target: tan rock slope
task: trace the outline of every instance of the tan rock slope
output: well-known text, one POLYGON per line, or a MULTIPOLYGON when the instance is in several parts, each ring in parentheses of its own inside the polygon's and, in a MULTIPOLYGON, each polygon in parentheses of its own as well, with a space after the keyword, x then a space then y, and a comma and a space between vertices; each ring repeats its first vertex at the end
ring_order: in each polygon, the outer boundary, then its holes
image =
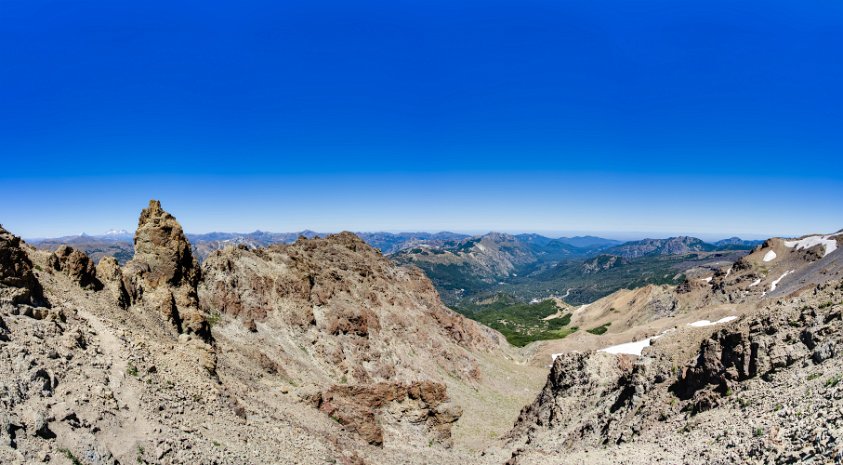
POLYGON ((452 445, 451 427, 457 419, 456 444, 474 448, 505 431, 514 417, 516 400, 529 394, 525 387, 535 385, 539 371, 513 362, 516 355, 499 334, 444 307, 430 281, 418 269, 397 266, 350 232, 321 238, 301 239, 294 243, 253 250, 241 245, 212 253, 203 264, 203 278, 199 293, 204 311, 223 323, 214 333, 219 348, 221 371, 228 383, 239 384, 244 393, 257 394, 243 371, 258 372, 268 361, 277 375, 262 381, 269 391, 290 391, 376 445, 397 446, 410 443, 452 445), (502 398, 507 406, 490 416, 483 398, 502 398), (391 402, 370 402, 379 392, 391 402), (432 397, 407 394, 418 391, 438 393, 432 397), (391 424, 386 434, 373 424, 391 424))
POLYGON ((395 379, 408 380, 443 369, 452 376, 468 381, 479 377, 477 361, 470 351, 500 350, 504 343, 500 334, 458 315, 440 303, 435 289, 418 269, 397 267, 352 233, 343 233, 325 238, 302 239, 291 245, 277 245, 264 249, 231 248, 212 253, 204 263, 200 296, 205 312, 217 311, 235 318, 250 334, 242 334, 247 340, 270 337, 279 342, 282 334, 287 339, 277 346, 297 358, 304 344, 313 355, 309 355, 309 377, 336 381, 342 378, 355 383, 395 379))
POLYGON ((397 267, 350 233, 262 250, 228 249, 208 258, 203 277, 178 222, 154 200, 140 215, 133 260, 121 269, 114 260, 102 259, 95 269, 86 255, 68 248, 57 254, 33 249, 3 230, 0 237, 0 463, 114 464, 137 463, 171 464, 484 463, 479 452, 508 431, 521 408, 540 385, 543 371, 524 365, 498 334, 444 308, 430 282, 416 269, 397 267), (95 278, 102 286, 88 285, 95 278))

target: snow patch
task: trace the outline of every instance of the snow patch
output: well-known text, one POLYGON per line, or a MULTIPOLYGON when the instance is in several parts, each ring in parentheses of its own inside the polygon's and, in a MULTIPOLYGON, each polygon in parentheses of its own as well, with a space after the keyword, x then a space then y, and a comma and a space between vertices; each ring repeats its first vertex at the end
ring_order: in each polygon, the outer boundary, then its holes
POLYGON ((825 250, 824 256, 826 256, 833 252, 837 249, 837 242, 833 235, 826 236, 810 236, 802 239, 791 241, 785 241, 784 245, 789 248, 793 248, 796 247, 796 250, 809 249, 818 245, 823 245, 825 250))
POLYGON ((714 322, 707 320, 701 320, 693 322, 688 324, 688 326, 697 327, 703 327, 726 323, 733 321, 738 318, 736 316, 728 316, 714 322))
POLYGON ((779 278, 772 282, 770 290, 770 292, 775 291, 778 285, 785 277, 794 272, 794 270, 789 270, 782 274, 779 278))
POLYGON ((714 276, 710 276, 705 278, 700 278, 700 280, 706 282, 706 283, 710 283, 712 281, 713 277, 714 276))
POLYGON ((748 287, 753 287, 761 283, 761 279, 759 278, 757 279, 751 283, 748 287))
POLYGON ((650 346, 652 341, 655 337, 646 338, 639 341, 631 342, 608 347, 598 351, 613 354, 627 354, 640 356, 644 348, 650 346))
POLYGON ((597 352, 604 352, 612 354, 627 354, 640 356, 644 348, 650 346, 653 340, 657 339, 668 333, 673 331, 673 329, 668 329, 657 335, 637 341, 611 346, 600 350, 597 352))
POLYGON ((475 244, 479 251, 484 252, 487 250, 485 246, 479 242, 475 244))
POLYGON ((764 263, 765 262, 769 262, 777 258, 777 254, 772 250, 771 250, 767 252, 763 258, 764 263))

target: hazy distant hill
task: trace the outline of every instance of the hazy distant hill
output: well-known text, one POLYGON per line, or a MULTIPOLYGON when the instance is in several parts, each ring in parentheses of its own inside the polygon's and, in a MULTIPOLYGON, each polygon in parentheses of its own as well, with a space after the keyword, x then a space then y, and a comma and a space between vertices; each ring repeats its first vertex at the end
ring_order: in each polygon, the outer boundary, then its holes
POLYGON ((685 236, 681 236, 662 239, 646 239, 624 243, 624 244, 606 249, 605 253, 613 255, 617 255, 626 258, 637 258, 647 256, 670 255, 681 255, 693 252, 708 252, 716 250, 717 246, 705 242, 697 238, 685 236))
POLYGON ((592 244, 588 247, 578 247, 570 244, 561 239, 555 239, 536 234, 523 234, 515 235, 494 232, 476 236, 457 241, 450 241, 434 246, 410 247, 393 254, 392 258, 399 263, 415 265, 423 269, 435 284, 447 302, 454 304, 467 297, 490 290, 523 276, 552 265, 589 256, 600 252, 604 247, 598 244, 612 244, 616 242, 600 238, 592 238, 581 242, 592 244))
POLYGON ((647 239, 623 243, 593 236, 555 239, 536 234, 514 235, 492 233, 434 246, 412 247, 399 251, 392 256, 397 262, 416 265, 423 269, 435 284, 446 302, 459 308, 503 293, 518 302, 555 295, 567 295, 569 302, 585 303, 620 289, 652 284, 680 284, 686 271, 703 269, 714 264, 737 260, 755 246, 755 242, 732 238, 713 244, 697 238, 684 236, 661 239, 647 239), (569 242, 585 246, 579 248, 569 242))
MULTIPOLYGON (((192 245, 194 253, 201 263, 214 250, 221 250, 230 245, 245 245, 252 248, 266 247, 273 244, 291 244, 301 237, 309 238, 324 237, 328 234, 307 230, 296 232, 276 233, 257 230, 249 233, 215 232, 196 234, 186 234, 192 245)), ((70 245, 86 252, 96 261, 105 256, 114 256, 122 264, 129 260, 133 253, 133 235, 125 230, 113 230, 101 235, 83 235, 43 239, 35 239, 28 241, 39 248, 53 250, 61 244, 70 245)), ((428 246, 437 246, 449 241, 458 241, 469 237, 468 235, 449 232, 429 233, 425 232, 390 233, 386 232, 361 232, 356 234, 369 244, 387 255, 409 247, 428 246)))
POLYGON ((745 240, 738 237, 732 237, 730 238, 721 240, 713 243, 716 246, 721 249, 748 250, 752 249, 764 242, 763 240, 745 240))
POLYGON ((380 250, 385 254, 390 254, 408 248, 426 245, 440 245, 448 241, 458 241, 469 237, 468 235, 449 232, 444 232, 433 233, 421 232, 393 233, 381 232, 360 232, 356 234, 370 245, 380 250))
POLYGON ((56 238, 40 239, 33 239, 28 242, 37 248, 52 251, 62 245, 69 245, 86 253, 97 263, 104 256, 113 256, 120 264, 124 264, 131 259, 134 253, 131 234, 124 231, 111 231, 102 235, 91 235, 83 234, 76 236, 68 236, 56 238))
POLYGON ((583 248, 606 248, 624 243, 621 241, 593 236, 576 236, 574 237, 559 237, 557 240, 576 247, 583 248))

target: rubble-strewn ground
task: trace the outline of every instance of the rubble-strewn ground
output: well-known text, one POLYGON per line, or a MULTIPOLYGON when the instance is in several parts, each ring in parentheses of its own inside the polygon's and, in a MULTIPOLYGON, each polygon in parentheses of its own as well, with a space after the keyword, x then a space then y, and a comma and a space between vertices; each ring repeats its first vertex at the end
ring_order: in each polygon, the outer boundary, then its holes
POLYGON ((86 255, 70 248, 39 252, 0 229, 0 463, 113 464, 355 464, 762 463, 841 462, 843 417, 843 331, 840 249, 828 251, 829 237, 809 247, 788 246, 795 241, 770 240, 742 260, 676 286, 654 286, 617 293, 573 311, 572 322, 586 328, 605 326, 604 334, 579 333, 571 338, 514 349, 496 332, 446 309, 429 280, 418 269, 399 267, 350 233, 257 249, 234 247, 212 253, 200 268, 178 223, 154 201, 140 216, 134 258, 123 267, 106 258, 95 267, 86 255), (663 333, 639 356, 595 352, 601 348, 663 333), (736 315, 736 320, 696 328, 687 323, 736 315), (551 352, 558 355, 548 374, 551 352))
POLYGON ((639 357, 596 353, 569 352, 557 358, 545 388, 533 404, 525 408, 509 439, 513 451, 509 464, 590 463, 765 463, 840 462, 843 457, 843 366, 840 361, 843 338, 843 288, 838 281, 802 295, 775 302, 718 327, 682 328, 659 339, 639 357))
POLYGON ((508 432, 520 409, 540 386, 545 372, 525 364, 498 334, 444 308, 430 282, 416 270, 397 267, 351 234, 302 241, 263 252, 232 248, 207 261, 205 271, 193 260, 179 224, 155 202, 141 215, 136 241, 142 249, 122 270, 113 260, 102 260, 96 269, 81 252, 62 248, 55 253, 34 250, 3 231, 0 255, 4 269, 0 290, 0 463, 114 464, 119 463, 203 464, 342 463, 477 463, 480 451, 508 432))

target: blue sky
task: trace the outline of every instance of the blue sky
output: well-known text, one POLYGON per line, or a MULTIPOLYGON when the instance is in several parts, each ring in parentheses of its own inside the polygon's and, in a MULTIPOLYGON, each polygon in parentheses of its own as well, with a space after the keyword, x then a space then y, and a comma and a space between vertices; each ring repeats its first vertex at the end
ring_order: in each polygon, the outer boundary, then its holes
POLYGON ((113 227, 132 228, 148 198, 159 198, 190 231, 235 230, 441 230, 576 231, 767 235, 839 230, 843 225, 843 175, 838 167, 843 147, 843 9, 840 1, 792 2, 560 1, 464 2, 140 2, 1 0, 0 5, 0 196, 0 223, 26 237, 100 232, 113 227))

